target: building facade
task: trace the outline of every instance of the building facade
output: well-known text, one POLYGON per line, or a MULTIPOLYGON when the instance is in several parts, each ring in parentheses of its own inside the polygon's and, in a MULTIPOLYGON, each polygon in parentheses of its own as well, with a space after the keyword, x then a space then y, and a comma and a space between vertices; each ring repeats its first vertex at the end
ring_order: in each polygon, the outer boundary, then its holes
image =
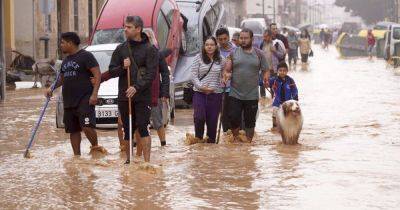
POLYGON ((46 57, 53 58, 60 58, 58 47, 59 43, 60 34, 67 31, 76 31, 82 40, 82 44, 85 45, 94 26, 97 17, 105 0, 16 0, 2 0, 5 4, 5 16, 4 20, 5 30, 5 62, 8 67, 15 55, 11 51, 17 51, 25 55, 32 56, 35 60, 46 57), (45 46, 47 41, 47 49, 45 46))
POLYGON ((6 71, 4 63, 5 58, 4 45, 4 23, 3 25, 4 19, 4 6, 3 1, 0 1, 0 100, 4 100, 5 96, 5 84, 6 78, 5 80, 6 75, 6 71))
POLYGON ((240 27, 240 24, 243 19, 246 18, 247 14, 247 8, 246 6, 247 0, 221 0, 225 8, 225 14, 223 18, 224 18, 222 22, 226 23, 227 26, 234 27, 240 27))

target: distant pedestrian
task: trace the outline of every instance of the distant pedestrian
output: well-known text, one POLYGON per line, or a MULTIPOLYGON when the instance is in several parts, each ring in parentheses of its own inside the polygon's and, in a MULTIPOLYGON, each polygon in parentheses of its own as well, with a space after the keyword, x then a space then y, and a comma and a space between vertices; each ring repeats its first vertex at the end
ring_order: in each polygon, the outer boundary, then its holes
POLYGON ((370 61, 372 58, 372 52, 376 42, 375 36, 373 34, 371 29, 369 29, 367 35, 367 50, 370 61))
POLYGON ((309 54, 311 53, 311 42, 303 32, 300 36, 299 43, 300 53, 301 55, 302 69, 305 69, 307 65, 308 61, 309 54))
POLYGON ((239 40, 240 33, 239 32, 235 32, 232 36, 232 40, 231 38, 232 43, 236 46, 239 46, 240 45, 239 40))
POLYGON ((292 60, 295 67, 296 66, 298 57, 298 42, 299 40, 294 31, 289 31, 288 38, 287 38, 289 43, 288 62, 290 67, 292 64, 292 60))
POLYGON ((287 51, 289 48, 289 44, 287 38, 282 34, 280 34, 276 23, 271 23, 269 28, 272 32, 272 40, 275 41, 277 39, 281 41, 284 45, 285 51, 285 55, 280 61, 280 62, 285 61, 286 57, 287 51))

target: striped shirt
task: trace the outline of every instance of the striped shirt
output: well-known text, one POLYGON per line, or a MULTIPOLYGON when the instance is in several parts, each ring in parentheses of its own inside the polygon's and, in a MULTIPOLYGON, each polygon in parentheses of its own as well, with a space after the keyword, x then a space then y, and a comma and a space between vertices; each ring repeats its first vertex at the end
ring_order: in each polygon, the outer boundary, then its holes
POLYGON ((210 67, 212 63, 206 64, 202 61, 201 54, 197 54, 199 55, 196 55, 195 59, 191 67, 192 79, 192 81, 194 85, 193 90, 196 91, 201 92, 200 88, 204 87, 208 87, 213 89, 215 93, 222 93, 223 91, 221 82, 222 72, 225 61, 225 59, 221 58, 221 62, 217 63, 218 62, 214 62, 213 66, 208 74, 207 73, 210 67), (206 74, 207 74, 204 78, 200 81, 200 78, 206 74))

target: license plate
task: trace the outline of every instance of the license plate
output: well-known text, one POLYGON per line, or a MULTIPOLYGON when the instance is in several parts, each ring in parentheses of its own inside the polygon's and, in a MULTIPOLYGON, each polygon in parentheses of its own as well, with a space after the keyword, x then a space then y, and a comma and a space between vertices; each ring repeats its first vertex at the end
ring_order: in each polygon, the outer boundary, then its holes
POLYGON ((114 118, 118 117, 118 110, 97 110, 96 113, 96 118, 114 118))

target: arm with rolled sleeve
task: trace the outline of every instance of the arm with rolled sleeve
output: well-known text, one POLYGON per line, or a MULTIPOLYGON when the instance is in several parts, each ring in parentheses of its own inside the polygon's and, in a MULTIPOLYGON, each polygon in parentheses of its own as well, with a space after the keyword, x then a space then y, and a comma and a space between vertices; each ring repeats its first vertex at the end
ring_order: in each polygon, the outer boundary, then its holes
POLYGON ((153 46, 146 48, 146 59, 145 63, 146 67, 145 73, 142 78, 142 79, 137 81, 137 82, 134 86, 137 92, 140 92, 150 87, 156 75, 157 69, 159 65, 159 57, 158 50, 153 46))

